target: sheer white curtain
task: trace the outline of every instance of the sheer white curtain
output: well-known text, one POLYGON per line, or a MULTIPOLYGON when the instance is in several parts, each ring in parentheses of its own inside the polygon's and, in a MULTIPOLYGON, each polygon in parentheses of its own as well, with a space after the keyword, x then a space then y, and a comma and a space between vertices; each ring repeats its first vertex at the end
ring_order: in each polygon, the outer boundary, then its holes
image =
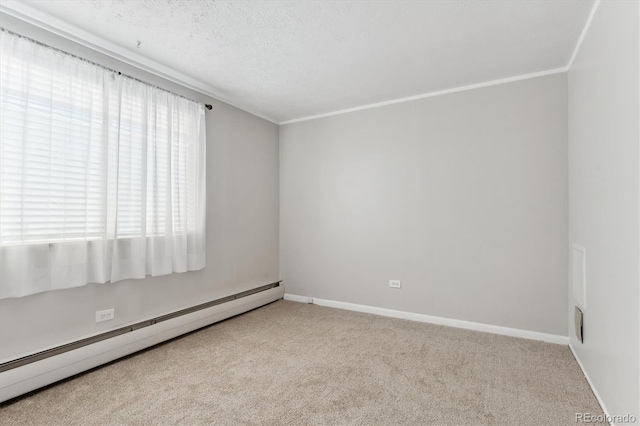
POLYGON ((0 297, 18 297, 50 290, 200 269, 205 266, 205 125, 202 105, 5 31, 0 31, 0 297))

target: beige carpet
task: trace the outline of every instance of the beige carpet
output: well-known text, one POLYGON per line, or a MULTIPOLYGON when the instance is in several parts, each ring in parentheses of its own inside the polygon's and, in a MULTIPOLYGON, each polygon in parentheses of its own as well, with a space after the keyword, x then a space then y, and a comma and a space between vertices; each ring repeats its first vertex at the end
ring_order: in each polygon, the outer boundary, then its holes
POLYGON ((278 302, 201 330, 55 385, 0 407, 0 424, 74 424, 79 425, 106 424, 256 424, 475 425, 494 424, 517 425, 575 425, 575 412, 603 413, 568 348, 563 346, 351 312, 285 301, 278 302))

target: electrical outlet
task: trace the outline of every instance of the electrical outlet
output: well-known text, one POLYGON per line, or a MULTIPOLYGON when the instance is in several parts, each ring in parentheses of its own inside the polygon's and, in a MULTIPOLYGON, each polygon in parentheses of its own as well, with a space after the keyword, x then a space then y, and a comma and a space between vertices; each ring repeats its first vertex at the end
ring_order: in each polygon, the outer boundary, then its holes
POLYGON ((95 319, 96 323, 111 320, 115 318, 114 308, 113 308, 105 310, 97 311, 96 310, 95 319))
POLYGON ((399 280, 389 280, 389 287, 391 288, 395 288, 400 289, 401 287, 401 281, 399 280))

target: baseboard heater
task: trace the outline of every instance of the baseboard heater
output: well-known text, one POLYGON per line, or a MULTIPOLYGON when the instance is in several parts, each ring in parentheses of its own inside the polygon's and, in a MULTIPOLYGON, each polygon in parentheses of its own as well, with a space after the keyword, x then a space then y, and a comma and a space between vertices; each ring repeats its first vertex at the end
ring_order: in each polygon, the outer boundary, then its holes
POLYGON ((2 402, 95 367, 186 333, 220 321, 282 298, 285 293, 280 281, 184 309, 52 348, 0 364, 0 402, 2 402))

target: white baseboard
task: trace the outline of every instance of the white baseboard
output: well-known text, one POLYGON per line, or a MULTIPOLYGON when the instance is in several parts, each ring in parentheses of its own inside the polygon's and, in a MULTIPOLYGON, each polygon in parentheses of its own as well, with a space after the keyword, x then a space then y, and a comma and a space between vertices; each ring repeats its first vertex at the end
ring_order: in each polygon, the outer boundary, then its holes
POLYGON ((440 317, 383 308, 329 300, 321 299, 289 294, 285 294, 283 299, 297 302, 308 303, 312 303, 317 305, 366 313, 395 318, 465 329, 490 333, 551 343, 565 345, 569 345, 569 337, 565 336, 550 334, 486 324, 440 317))
MULTIPOLYGON (((590 378, 582 363, 570 341, 569 345, 568 345, 575 359, 583 373, 599 404, 604 412, 605 416, 610 417, 609 413, 605 405, 596 388, 590 378)), ((611 423, 611 426, 617 426, 613 423, 611 423)))
POLYGON ((104 340, 0 373, 0 402, 10 399, 138 351, 183 334, 253 309, 282 298, 284 293, 283 286, 277 287, 184 315, 180 316, 129 332, 109 339, 104 340))
POLYGON ((313 298, 295 295, 285 293, 284 295, 284 299, 287 300, 302 303, 313 303, 313 298))

